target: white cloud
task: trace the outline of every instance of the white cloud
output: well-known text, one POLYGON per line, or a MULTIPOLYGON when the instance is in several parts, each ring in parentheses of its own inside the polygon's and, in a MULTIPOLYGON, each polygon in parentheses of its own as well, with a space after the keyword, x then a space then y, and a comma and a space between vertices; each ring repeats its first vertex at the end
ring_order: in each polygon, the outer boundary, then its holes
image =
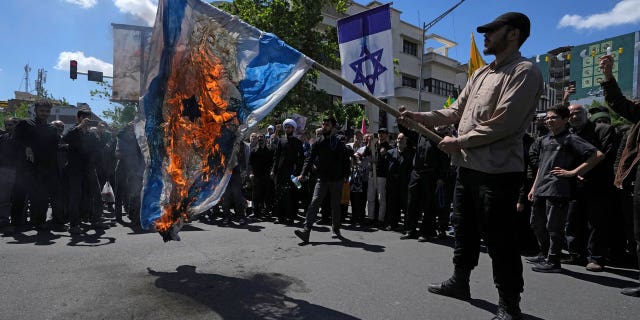
POLYGON ((640 23, 640 0, 620 0, 610 11, 591 15, 585 17, 578 15, 564 15, 559 22, 558 27, 573 27, 577 29, 603 29, 612 26, 627 24, 640 23))
POLYGON ((113 72, 113 65, 94 57, 89 57, 85 56, 84 52, 80 51, 72 52, 64 51, 59 54, 57 63, 54 67, 54 69, 59 70, 69 70, 70 60, 76 60, 78 63, 78 72, 86 73, 87 70, 100 71, 106 76, 112 76, 113 72))
POLYGON ((157 8, 157 1, 147 0, 113 0, 114 4, 121 12, 132 15, 141 19, 149 26, 153 26, 154 25, 157 8))
POLYGON ((63 0, 71 4, 77 5, 82 7, 83 8, 87 9, 92 7, 96 5, 97 4, 97 0, 63 0))

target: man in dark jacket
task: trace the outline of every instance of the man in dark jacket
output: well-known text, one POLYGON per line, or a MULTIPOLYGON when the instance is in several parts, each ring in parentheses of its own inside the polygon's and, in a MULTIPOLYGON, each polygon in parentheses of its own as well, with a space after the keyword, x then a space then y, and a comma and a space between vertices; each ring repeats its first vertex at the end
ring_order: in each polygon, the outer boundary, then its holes
POLYGON ((90 132, 90 126, 98 124, 91 121, 91 111, 87 109, 80 109, 77 113, 77 125, 71 129, 62 138, 63 142, 68 143, 69 150, 67 167, 69 188, 68 210, 70 219, 70 226, 69 233, 76 234, 82 233, 81 224, 81 212, 87 214, 87 213, 94 229, 104 229, 105 225, 99 222, 102 212, 102 207, 99 184, 96 171, 97 157, 99 154, 99 144, 96 132, 90 132))
POLYGON ((48 101, 38 101, 34 105, 35 118, 20 122, 16 128, 16 138, 19 144, 24 147, 26 158, 29 163, 25 173, 27 181, 28 198, 31 202, 31 223, 36 229, 45 230, 50 227, 45 223, 48 206, 50 202, 52 209, 53 223, 59 226, 65 223, 64 212, 61 199, 61 185, 58 173, 57 153, 60 138, 55 127, 49 124, 47 120, 51 112, 52 104, 48 101))
POLYGON ((144 159, 137 141, 134 130, 134 124, 131 122, 118 132, 115 150, 115 156, 117 160, 115 178, 115 216, 117 221, 122 221, 122 206, 125 206, 128 217, 134 226, 139 225, 139 213, 142 184, 145 167, 144 159))
MULTIPOLYGON (((606 79, 601 84, 604 94, 605 100, 614 111, 626 119, 634 123, 633 127, 630 130, 615 176, 614 183, 616 187, 621 188, 625 185, 631 185, 623 182, 628 179, 634 179, 633 190, 633 205, 634 217, 633 221, 637 255, 640 264, 640 176, 638 162, 640 158, 640 102, 636 101, 630 101, 624 97, 613 75, 613 56, 609 55, 601 56, 599 65, 606 79)), ((626 288, 622 289, 621 293, 630 296, 640 297, 640 284, 639 286, 626 288)))
POLYGON ((447 154, 438 149, 436 144, 426 138, 400 125, 401 132, 405 132, 412 144, 416 145, 416 151, 413 161, 413 167, 408 185, 408 205, 407 214, 405 217, 405 226, 406 232, 400 239, 418 239, 419 234, 416 230, 421 215, 424 214, 420 228, 420 236, 425 238, 436 235, 435 221, 436 217, 434 213, 435 207, 435 192, 438 184, 444 185, 444 181, 449 169, 449 158, 447 154))
POLYGON ((279 139, 275 151, 273 161, 273 167, 271 171, 271 177, 275 180, 276 190, 274 212, 278 218, 278 223, 293 223, 293 220, 297 213, 296 198, 296 189, 291 180, 291 176, 297 176, 300 172, 304 158, 304 154, 302 142, 297 138, 293 134, 297 126, 295 122, 291 119, 286 119, 283 123, 284 130, 287 138, 279 139))
POLYGON ((0 232, 11 233, 14 229, 9 220, 11 209, 11 203, 12 191, 16 177, 16 167, 19 155, 24 152, 15 141, 14 130, 18 122, 17 119, 9 118, 4 121, 4 126, 7 132, 0 132, 0 232))
POLYGON ((612 184, 613 180, 613 173, 612 169, 616 151, 614 147, 615 137, 615 129, 609 125, 602 123, 596 124, 588 119, 587 112, 583 106, 578 104, 569 105, 571 131, 600 150, 605 156, 604 160, 585 175, 582 180, 577 180, 574 200, 570 202, 567 220, 566 235, 567 245, 573 259, 566 263, 575 263, 585 265, 588 271, 597 272, 602 271, 605 264, 605 256, 607 249, 607 224, 606 216, 608 203, 613 194, 612 184), (588 264, 582 262, 583 258, 588 258, 588 264))
POLYGON ((319 208, 327 193, 329 193, 332 213, 332 230, 335 237, 340 237, 341 210, 340 205, 341 194, 344 181, 348 179, 350 172, 350 167, 349 156, 345 144, 339 140, 334 131, 336 124, 336 120, 331 117, 324 119, 322 123, 322 132, 323 136, 313 145, 310 156, 306 159, 301 174, 296 178, 299 180, 304 179, 309 173, 315 162, 317 169, 317 179, 312 199, 306 213, 306 218, 304 224, 304 229, 295 231, 295 234, 304 242, 308 242, 311 229, 316 220, 319 208))
POLYGON ((401 213, 407 214, 407 207, 408 187, 411 173, 413 166, 414 150, 412 146, 408 146, 408 140, 403 133, 399 133, 396 139, 397 147, 387 151, 388 167, 386 190, 387 203, 386 222, 387 226, 386 230, 393 230, 397 228, 400 221, 401 213))
POLYGON ((265 136, 262 134, 257 135, 257 146, 251 150, 249 157, 249 165, 251 169, 250 176, 252 184, 252 200, 254 211, 256 217, 266 216, 268 214, 267 205, 267 200, 268 188, 270 187, 269 174, 273 159, 273 153, 267 148, 265 136))

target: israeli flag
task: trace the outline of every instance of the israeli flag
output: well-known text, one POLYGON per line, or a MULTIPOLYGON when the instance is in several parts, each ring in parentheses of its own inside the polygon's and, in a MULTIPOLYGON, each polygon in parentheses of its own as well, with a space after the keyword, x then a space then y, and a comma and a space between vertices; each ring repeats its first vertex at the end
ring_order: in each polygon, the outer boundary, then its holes
POLYGON ((143 184, 141 211, 141 226, 146 229, 152 226, 162 234, 175 230, 173 227, 214 206, 220 200, 236 164, 241 141, 255 124, 268 114, 306 72, 314 62, 272 34, 266 33, 200 0, 160 0, 150 46, 150 52, 143 77, 145 92, 141 100, 141 108, 136 125, 136 134, 147 164, 143 184))
MULTIPOLYGON (((364 90, 379 98, 394 96, 393 48, 391 28, 390 5, 386 4, 345 18, 338 21, 338 38, 341 61, 342 77, 364 90)), ((366 100, 343 86, 342 95, 342 103, 348 103, 366 100)))

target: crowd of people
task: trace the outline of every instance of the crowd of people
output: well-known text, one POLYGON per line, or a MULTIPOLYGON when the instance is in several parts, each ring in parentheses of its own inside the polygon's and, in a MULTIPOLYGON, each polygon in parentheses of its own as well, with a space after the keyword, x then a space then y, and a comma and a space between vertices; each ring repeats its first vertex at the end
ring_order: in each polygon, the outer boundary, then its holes
POLYGON ((4 122, 5 129, 0 138, 0 226, 5 233, 20 232, 30 228, 42 231, 50 230, 67 231, 72 234, 80 234, 91 228, 96 229, 108 228, 103 216, 105 205, 113 213, 117 221, 122 221, 123 207, 132 222, 136 223, 139 219, 140 192, 144 170, 144 161, 135 137, 132 122, 113 135, 106 123, 91 120, 92 112, 86 108, 77 109, 77 124, 65 132, 64 124, 59 121, 48 122, 52 107, 51 102, 44 100, 34 103, 34 119, 7 118, 4 122), (103 200, 103 193, 111 196, 103 200), (52 214, 48 220, 48 208, 52 214))
MULTIPOLYGON (((585 106, 568 102, 574 87, 567 87, 563 103, 548 109, 536 122, 539 126, 533 135, 526 132, 542 91, 542 77, 539 71, 517 51, 529 35, 530 23, 526 15, 511 12, 477 29, 485 35, 485 54, 494 54, 497 61, 475 72, 455 103, 448 109, 419 113, 400 108, 399 132, 393 134, 383 127, 372 133, 341 131, 333 117, 325 117, 313 136, 297 135, 297 124, 292 118, 268 127, 266 132, 252 133, 239 152, 238 161, 219 206, 200 216, 204 219, 219 219, 223 225, 233 223, 246 224, 252 219, 301 226, 294 234, 307 243, 316 222, 330 225, 334 238, 341 238, 341 226, 402 232, 401 239, 424 241, 455 236, 452 278, 429 286, 430 292, 466 300, 470 299, 469 278, 478 261, 481 243, 485 245, 492 259, 494 279, 500 297, 497 319, 521 319, 520 295, 524 287, 520 254, 530 254, 526 259, 537 273, 560 272, 562 263, 579 264, 591 272, 601 272, 607 264, 637 259, 640 242, 638 160, 638 105, 623 97, 611 73, 612 56, 604 56, 599 63, 607 80, 602 84, 608 105, 636 125, 612 127, 607 107, 588 110, 585 106), (436 143, 407 128, 413 120, 424 124, 443 138, 436 143)), ((138 222, 141 184, 145 165, 131 123, 114 135, 104 123, 93 123, 90 110, 78 110, 77 125, 63 134, 59 123, 46 123, 52 104, 38 101, 35 105, 35 119, 26 120, 8 119, 0 139, 0 225, 6 231, 25 227, 27 220, 34 229, 61 228, 77 235, 87 228, 105 228, 101 221, 104 204, 100 191, 108 183, 115 187, 114 203, 106 203, 121 222, 124 209, 134 224, 138 222), (48 206, 53 210, 51 220, 46 222, 48 206)), ((640 288, 626 288, 622 293, 639 297, 640 288)))

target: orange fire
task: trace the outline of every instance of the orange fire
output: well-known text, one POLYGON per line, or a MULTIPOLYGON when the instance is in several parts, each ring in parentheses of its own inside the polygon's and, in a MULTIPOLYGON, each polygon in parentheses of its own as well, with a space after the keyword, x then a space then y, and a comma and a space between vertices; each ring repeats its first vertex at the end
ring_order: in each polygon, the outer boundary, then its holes
POLYGON ((160 232, 166 231, 181 218, 188 221, 187 207, 196 199, 188 195, 189 189, 199 174, 203 174, 207 180, 213 175, 222 171, 225 158, 215 140, 221 137, 223 125, 236 117, 235 112, 227 111, 228 103, 228 93, 225 87, 228 76, 220 60, 216 58, 204 44, 196 49, 176 53, 172 63, 172 72, 168 82, 164 105, 165 119, 164 135, 166 143, 165 148, 169 162, 166 173, 174 183, 168 202, 163 205, 164 210, 160 218, 155 221, 155 229, 160 232), (200 117, 184 116, 184 101, 189 99, 196 102, 200 117), (219 163, 209 165, 210 159, 219 159, 219 163))

